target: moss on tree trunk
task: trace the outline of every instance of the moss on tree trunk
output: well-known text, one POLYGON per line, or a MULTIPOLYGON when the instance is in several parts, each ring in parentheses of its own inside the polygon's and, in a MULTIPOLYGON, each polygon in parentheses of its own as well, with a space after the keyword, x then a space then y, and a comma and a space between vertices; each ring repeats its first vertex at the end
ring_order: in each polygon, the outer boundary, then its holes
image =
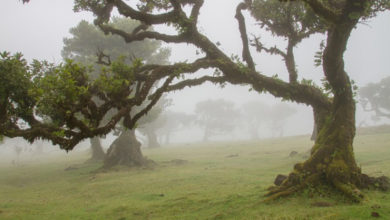
POLYGON ((151 161, 147 159, 143 156, 140 148, 141 144, 136 138, 134 130, 128 130, 122 132, 118 138, 112 143, 107 152, 104 162, 104 168, 108 168, 119 165, 128 166, 132 167, 133 166, 143 166, 147 165, 151 161))
POLYGON ((358 188, 362 187, 361 180, 361 171, 356 163, 353 151, 353 139, 355 134, 354 117, 354 108, 346 105, 344 106, 337 106, 332 114, 328 116, 325 123, 320 130, 315 143, 311 151, 311 156, 305 162, 296 164, 293 171, 289 175, 287 179, 278 187, 272 188, 268 194, 268 200, 293 193, 310 186, 316 186, 320 184, 325 184, 330 185, 339 190, 355 201, 360 201, 363 196, 358 188))
POLYGON ((344 70, 344 62, 342 56, 346 47, 347 40, 354 25, 353 23, 344 25, 334 25, 328 32, 327 45, 324 51, 323 58, 323 67, 325 75, 332 89, 333 97, 332 102, 332 106, 330 110, 318 108, 314 108, 314 116, 318 134, 315 139, 315 143, 311 151, 310 157, 305 161, 294 166, 294 169, 283 182, 280 186, 270 188, 268 200, 288 195, 301 190, 310 186, 317 187, 322 184, 328 185, 338 190, 347 196, 352 200, 358 202, 364 197, 358 188, 365 188, 376 181, 366 181, 369 177, 361 173, 361 169, 357 166, 353 151, 353 142, 355 135, 355 103, 350 79, 344 70))

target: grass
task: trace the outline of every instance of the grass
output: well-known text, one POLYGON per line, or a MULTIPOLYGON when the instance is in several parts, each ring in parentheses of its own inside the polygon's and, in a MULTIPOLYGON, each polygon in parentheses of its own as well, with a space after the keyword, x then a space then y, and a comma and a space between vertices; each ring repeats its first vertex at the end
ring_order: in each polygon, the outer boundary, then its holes
MULTIPOLYGON (((128 169, 120 168, 112 172, 95 172, 101 164, 83 164, 88 157, 85 153, 74 154, 70 157, 60 157, 47 161, 26 165, 0 167, 0 219, 156 219, 298 219, 371 219, 371 212, 378 212, 381 219, 390 219, 390 192, 365 191, 366 198, 362 204, 352 204, 347 202, 340 196, 323 197, 318 194, 312 196, 307 192, 269 203, 263 203, 263 196, 277 174, 286 174, 291 170, 294 163, 301 161, 312 144, 306 136, 271 139, 256 142, 248 142, 193 144, 182 145, 150 150, 144 148, 144 154, 158 163, 157 167, 145 169, 128 169), (316 207, 315 203, 332 204, 328 207, 316 207), (300 153, 292 158, 287 155, 293 150, 300 153), (76 169, 65 171, 68 166, 76 167, 76 169)), ((385 133, 364 135, 357 137, 355 143, 355 152, 358 162, 362 166, 363 172, 376 176, 385 175, 390 176, 390 135, 385 133)))

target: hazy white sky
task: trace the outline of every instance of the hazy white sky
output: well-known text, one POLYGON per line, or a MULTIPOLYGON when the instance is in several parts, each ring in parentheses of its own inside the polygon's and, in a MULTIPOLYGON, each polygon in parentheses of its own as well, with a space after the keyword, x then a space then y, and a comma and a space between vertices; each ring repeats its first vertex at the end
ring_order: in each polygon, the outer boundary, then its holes
MULTIPOLYGON (((0 7, 0 51, 22 52, 28 60, 37 59, 44 59, 57 63, 61 61, 62 39, 67 36, 70 28, 75 26, 82 19, 93 21, 93 16, 88 13, 76 13, 72 12, 73 0, 33 0, 28 4, 23 4, 17 0, 0 0, 0 7)), ((361 86, 369 82, 376 82, 386 76, 390 75, 390 57, 388 53, 390 49, 390 31, 389 27, 390 19, 390 13, 384 13, 366 24, 361 24, 352 34, 345 57, 346 68, 352 78, 361 86)), ((235 9, 240 0, 207 0, 201 11, 200 24, 201 30, 215 42, 221 42, 221 47, 229 55, 233 53, 241 55, 241 45, 236 21, 234 17, 235 9)), ((178 111, 192 111, 196 102, 206 99, 217 98, 223 98, 232 100, 240 104, 248 100, 262 100, 269 103, 275 103, 271 97, 249 92, 247 87, 229 86, 224 89, 206 84, 198 87, 174 93, 170 95, 174 100, 172 108, 178 111)), ((314 52, 318 50, 318 42, 324 37, 318 36, 306 42, 297 49, 297 62, 299 70, 304 78, 312 78, 317 81, 322 78, 321 70, 313 67, 314 52)), ((262 56, 254 55, 258 70, 270 75, 277 74, 283 78, 287 78, 283 65, 278 57, 262 56)), ((296 115, 296 119, 303 127, 299 129, 291 125, 291 132, 300 133, 310 132, 312 123, 311 112, 310 108, 300 107, 300 113, 296 115)), ((172 61, 179 60, 194 59, 196 55, 194 50, 186 45, 172 46, 172 61)), ((270 46, 275 44, 270 36, 261 36, 270 46)), ((248 28, 255 28, 254 21, 248 18, 248 28)), ((258 30, 248 30, 258 34, 258 30)))
POLYGON ((88 13, 75 13, 72 11, 73 5, 73 0, 33 0, 28 4, 23 4, 18 0, 1 0, 0 5, 0 17, 1 21, 0 26, 2 33, 0 36, 0 50, 5 50, 13 52, 22 52, 27 59, 45 59, 54 62, 61 62, 61 56, 60 54, 63 44, 62 40, 65 36, 69 36, 68 32, 70 28, 76 25, 82 19, 92 20, 94 18, 88 13))

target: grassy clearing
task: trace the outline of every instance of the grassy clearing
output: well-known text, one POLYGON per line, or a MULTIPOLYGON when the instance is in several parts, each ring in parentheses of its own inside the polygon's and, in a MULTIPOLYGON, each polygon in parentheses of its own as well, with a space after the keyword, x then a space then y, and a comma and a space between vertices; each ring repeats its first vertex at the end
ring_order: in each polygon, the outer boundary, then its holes
MULTIPOLYGON (((390 193, 366 191, 366 200, 361 204, 348 204, 340 196, 322 197, 317 194, 313 196, 308 192, 267 204, 262 202, 267 187, 271 185, 276 175, 280 173, 286 174, 291 170, 294 163, 301 161, 312 145, 307 136, 278 139, 271 139, 255 142, 216 143, 175 146, 152 150, 144 149, 144 154, 158 163, 157 167, 145 169, 128 169, 120 168, 116 171, 101 173, 94 172, 101 164, 84 164, 87 154, 78 154, 70 158, 60 157, 51 161, 11 167, 0 167, 0 219, 177 219, 337 219, 370 219, 373 211, 378 212, 382 219, 390 219, 390 193), (300 153, 292 158, 288 156, 292 150, 300 153), (330 204, 330 207, 318 207, 313 204, 330 204), (67 171, 63 170, 70 166, 77 168, 67 171)), ((355 154, 365 173, 373 175, 390 175, 390 135, 388 134, 364 135, 356 138, 355 147, 355 154)))

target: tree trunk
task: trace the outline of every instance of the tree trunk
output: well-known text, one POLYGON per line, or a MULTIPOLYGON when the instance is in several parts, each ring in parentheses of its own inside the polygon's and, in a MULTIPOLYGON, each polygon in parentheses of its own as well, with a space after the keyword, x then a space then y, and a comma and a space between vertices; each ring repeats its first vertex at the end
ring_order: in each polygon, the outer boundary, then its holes
POLYGON ((314 141, 316 140, 319 133, 325 123, 327 118, 329 117, 330 111, 326 109, 317 108, 313 108, 314 121, 313 132, 312 130, 311 140, 314 141))
POLYGON ((322 184, 329 185, 340 191, 349 197, 354 201, 360 201, 363 196, 358 188, 363 188, 367 187, 365 180, 368 176, 361 173, 361 169, 357 166, 353 151, 353 141, 355 134, 355 103, 351 84, 348 76, 344 70, 344 64, 342 56, 345 50, 348 37, 354 25, 336 25, 328 31, 328 41, 323 56, 323 66, 326 77, 331 86, 334 97, 331 110, 328 112, 321 109, 314 109, 315 119, 318 131, 319 131, 312 149, 310 158, 303 163, 299 163, 294 166, 294 170, 280 186, 271 188, 268 194, 270 200, 278 197, 285 196, 310 186, 317 187, 322 184))
POLYGON ((355 118, 354 104, 353 100, 344 100, 344 102, 335 101, 333 110, 327 118, 325 124, 322 125, 316 139, 315 144, 312 149, 310 158, 303 163, 299 163, 294 166, 294 170, 282 184, 281 186, 272 189, 268 194, 270 199, 290 194, 309 186, 318 186, 322 184, 327 184, 332 186, 349 196, 353 201, 361 201, 362 195, 357 188, 362 186, 361 181, 361 171, 356 163, 353 151, 353 140, 355 133, 355 118))
POLYGON ((146 133, 146 135, 148 139, 148 148, 157 148, 161 147, 158 141, 156 133, 155 134, 154 130, 147 130, 146 133))
POLYGON ((94 138, 90 138, 91 148, 92 154, 91 158, 86 162, 102 161, 104 159, 105 155, 101 144, 100 139, 99 137, 92 137, 94 138))
POLYGON ((317 137, 318 134, 317 125, 314 121, 313 129, 310 139, 310 140, 315 141, 317 137))
POLYGON ((137 140, 135 134, 135 130, 128 130, 122 132, 118 138, 111 144, 107 152, 106 156, 104 160, 104 168, 109 168, 117 165, 130 166, 144 166, 148 164, 149 160, 145 158, 142 154, 140 147, 141 147, 141 143, 137 140))

